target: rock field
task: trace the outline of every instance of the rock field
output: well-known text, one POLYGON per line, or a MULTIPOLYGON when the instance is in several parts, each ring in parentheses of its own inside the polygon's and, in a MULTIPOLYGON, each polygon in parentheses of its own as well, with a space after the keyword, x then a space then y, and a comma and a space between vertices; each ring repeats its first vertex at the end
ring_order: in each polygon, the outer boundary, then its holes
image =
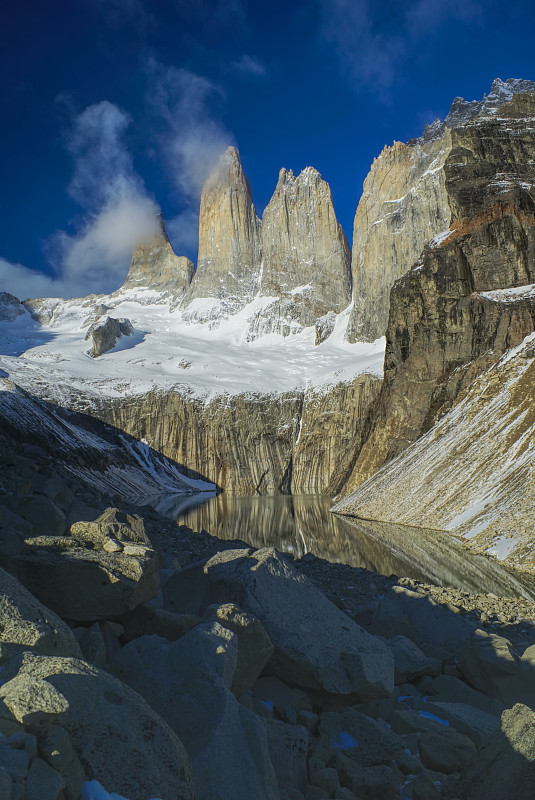
POLYGON ((81 800, 96 784, 131 800, 239 799, 278 800, 493 799, 533 797, 535 605, 524 599, 477 595, 324 561, 309 554, 298 561, 271 548, 254 550, 239 539, 248 533, 236 530, 236 541, 222 541, 162 517, 148 507, 117 506, 119 501, 61 474, 51 475, 51 460, 36 446, 16 447, 4 436, 0 472, 5 490, 0 505, 0 758, 0 797, 10 800, 81 800))

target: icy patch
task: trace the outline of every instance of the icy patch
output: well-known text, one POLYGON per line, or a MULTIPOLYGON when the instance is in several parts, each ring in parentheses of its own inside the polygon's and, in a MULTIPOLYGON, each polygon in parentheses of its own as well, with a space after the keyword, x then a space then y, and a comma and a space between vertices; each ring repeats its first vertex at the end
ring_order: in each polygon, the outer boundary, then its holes
POLYGON ((494 555, 499 560, 504 560, 514 549, 517 546, 518 542, 517 538, 504 535, 499 537, 488 551, 490 555, 494 555))
POLYGON ((429 246, 433 248, 438 247, 444 242, 452 235, 452 232, 449 228, 435 235, 429 242, 429 246))
POLYGON ((531 298, 535 297, 535 284, 525 285, 525 286, 502 289, 483 292, 479 292, 480 296, 492 301, 499 302, 513 302, 521 298, 531 298))
POLYGON ((305 284, 307 285, 302 285, 297 287, 292 290, 288 291, 290 295, 295 295, 302 294, 308 291, 312 291, 314 287, 310 284, 305 284))

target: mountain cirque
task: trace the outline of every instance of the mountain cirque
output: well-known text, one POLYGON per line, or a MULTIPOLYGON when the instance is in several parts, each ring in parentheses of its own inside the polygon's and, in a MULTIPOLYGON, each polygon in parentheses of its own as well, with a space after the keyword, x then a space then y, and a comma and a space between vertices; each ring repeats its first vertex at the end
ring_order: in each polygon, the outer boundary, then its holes
POLYGON ((106 800, 112 791, 134 800, 406 800, 504 800, 533 800, 535 607, 528 577, 522 597, 502 598, 383 576, 306 555, 301 559, 180 527, 137 501, 144 494, 213 490, 216 483, 231 493, 341 492, 337 512, 404 524, 451 531, 461 550, 495 554, 508 565, 533 572, 533 363, 535 359, 535 186, 534 163, 535 83, 496 80, 489 95, 476 104, 457 99, 444 123, 434 122, 419 140, 386 148, 373 165, 357 210, 352 255, 335 216, 328 185, 312 167, 295 176, 284 169, 260 221, 236 149, 230 148, 205 186, 201 203, 199 266, 174 255, 160 217, 154 235, 136 248, 124 287, 108 296, 24 301, 0 294, 0 479, 0 797, 10 800, 106 800))

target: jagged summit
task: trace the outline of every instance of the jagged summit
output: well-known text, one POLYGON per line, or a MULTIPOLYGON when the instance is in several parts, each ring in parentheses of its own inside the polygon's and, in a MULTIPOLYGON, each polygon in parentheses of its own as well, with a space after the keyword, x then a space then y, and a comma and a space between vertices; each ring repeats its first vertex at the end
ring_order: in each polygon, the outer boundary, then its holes
POLYGON ((489 94, 484 94, 481 101, 468 101, 457 96, 453 102, 449 113, 445 119, 445 123, 448 127, 453 128, 470 120, 479 115, 493 113, 499 108, 512 100, 514 95, 535 92, 535 82, 528 80, 511 78, 503 81, 497 77, 493 82, 489 94))
POLYGON ((489 94, 484 94, 481 100, 468 101, 461 97, 455 97, 449 112, 444 121, 438 118, 426 126, 420 138, 411 140, 409 144, 415 144, 422 141, 428 141, 441 137, 446 127, 453 129, 466 123, 478 116, 493 114, 500 108, 513 99, 515 95, 531 93, 535 93, 535 82, 530 80, 510 78, 504 81, 497 77, 493 82, 489 94))
POLYGON ((252 300, 258 289, 258 269, 260 262, 260 234, 261 224, 253 204, 250 184, 243 171, 238 151, 235 147, 228 147, 206 182, 201 195, 199 223, 199 246, 197 270, 186 301, 187 305, 200 298, 213 298, 224 300, 227 311, 236 311, 252 300))
POLYGON ((195 269, 193 263, 185 257, 175 255, 166 233, 161 211, 156 214, 158 230, 150 237, 141 242, 134 250, 129 271, 122 288, 126 290, 145 288, 167 291, 176 298, 180 298, 184 294, 192 279, 195 269))
POLYGON ((338 313, 348 306, 351 298, 350 251, 345 235, 335 216, 330 189, 317 170, 307 166, 296 178, 291 170, 282 169, 273 195, 264 212, 262 222, 262 274, 260 292, 266 296, 291 296, 294 308, 291 312, 292 319, 302 325, 312 325, 317 318, 331 311, 338 313))

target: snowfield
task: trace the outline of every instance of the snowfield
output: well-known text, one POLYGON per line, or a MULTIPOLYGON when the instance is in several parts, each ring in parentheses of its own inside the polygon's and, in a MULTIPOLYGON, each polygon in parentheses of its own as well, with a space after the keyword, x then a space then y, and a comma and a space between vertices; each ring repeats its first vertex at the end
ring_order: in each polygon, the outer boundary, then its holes
POLYGON ((119 291, 111 295, 67 300, 43 300, 39 308, 41 323, 35 321, 27 311, 12 321, 0 321, 0 368, 16 383, 40 396, 60 403, 77 392, 112 397, 143 394, 156 388, 163 390, 173 388, 207 402, 217 396, 247 393, 267 394, 307 388, 324 389, 364 373, 382 376, 385 342, 384 337, 373 343, 349 343, 343 340, 350 309, 338 315, 332 334, 321 345, 315 346, 315 328, 311 327, 289 336, 269 334, 253 341, 246 340, 250 325, 269 298, 257 298, 237 314, 214 321, 211 298, 209 321, 190 320, 166 298, 150 290, 119 291), (106 316, 130 319, 134 329, 133 335, 120 337, 114 349, 94 359, 87 355, 92 343, 84 338, 91 323, 106 316))

